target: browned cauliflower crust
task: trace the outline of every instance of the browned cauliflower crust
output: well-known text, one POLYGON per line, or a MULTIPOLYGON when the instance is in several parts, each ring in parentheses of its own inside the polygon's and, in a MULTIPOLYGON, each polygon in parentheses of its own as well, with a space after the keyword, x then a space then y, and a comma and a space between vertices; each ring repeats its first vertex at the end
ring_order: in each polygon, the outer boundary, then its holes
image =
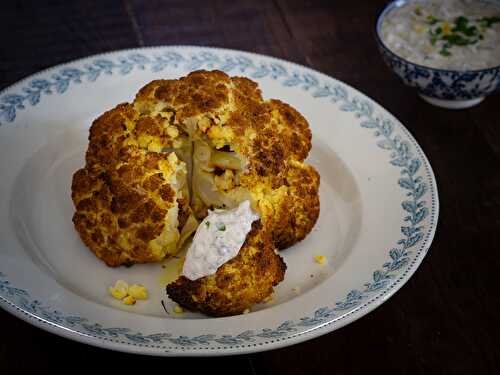
POLYGON ((256 303, 261 302, 271 296, 274 286, 283 280, 286 266, 281 257, 275 253, 272 239, 261 227, 260 222, 255 222, 253 227, 238 255, 219 268, 216 274, 192 281, 183 276, 167 286, 167 292, 169 297, 187 309, 196 310, 211 316, 224 316, 240 314, 256 303))
MULTIPOLYGON (((73 221, 84 243, 101 259, 109 266, 159 261, 177 252, 177 243, 180 237, 179 229, 190 212, 186 181, 186 168, 184 163, 178 159, 175 153, 162 153, 149 151, 136 145, 138 136, 131 136, 139 132, 144 122, 153 122, 146 116, 136 122, 137 114, 130 105, 121 105, 97 118, 90 129, 89 146, 86 156, 86 166, 74 173, 72 185, 72 198, 76 208, 73 221)), ((147 131, 151 133, 151 127, 147 126, 147 131)))

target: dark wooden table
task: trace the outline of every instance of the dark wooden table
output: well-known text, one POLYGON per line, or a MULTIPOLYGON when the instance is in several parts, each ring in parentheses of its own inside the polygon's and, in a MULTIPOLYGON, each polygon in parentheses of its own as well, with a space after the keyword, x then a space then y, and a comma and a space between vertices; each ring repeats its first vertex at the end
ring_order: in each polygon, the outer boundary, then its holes
POLYGON ((28 75, 53 65, 100 52, 141 46, 187 44, 224 47, 257 52, 301 63, 335 77, 363 91, 398 117, 414 135, 429 158, 437 178, 441 204, 439 226, 432 248, 420 268, 402 290, 372 313, 342 329, 307 342, 283 349, 250 355, 221 358, 159 358, 117 353, 81 344, 44 332, 0 310, 0 373, 41 373, 60 368, 89 370, 110 369, 117 373, 124 370, 153 370, 153 365, 162 365, 165 372, 171 370, 173 365, 214 367, 221 373, 242 374, 351 374, 365 372, 399 374, 500 374, 500 282, 496 278, 500 273, 499 240, 500 224, 500 95, 492 96, 479 106, 469 110, 451 111, 435 108, 421 101, 413 91, 404 87, 384 65, 376 49, 373 36, 374 19, 385 2, 381 0, 359 1, 138 1, 102 0, 98 1, 11 1, 2 3, 0 14, 0 89, 28 75))

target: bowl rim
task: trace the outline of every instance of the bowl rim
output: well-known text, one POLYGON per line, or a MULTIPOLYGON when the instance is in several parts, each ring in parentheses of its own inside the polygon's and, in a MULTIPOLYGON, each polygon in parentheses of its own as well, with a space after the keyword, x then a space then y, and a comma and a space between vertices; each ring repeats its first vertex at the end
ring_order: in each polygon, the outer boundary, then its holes
POLYGON ((375 25, 375 37, 380 46, 391 55, 404 62, 422 69, 425 69, 437 72, 444 72, 450 74, 468 74, 472 73, 476 74, 488 72, 498 70, 500 71, 500 64, 492 67, 480 69, 457 70, 436 68, 412 62, 405 58, 399 55, 394 52, 386 45, 381 36, 380 33, 382 22, 386 15, 396 7, 400 7, 402 6, 418 0, 391 0, 385 5, 377 15, 375 25))

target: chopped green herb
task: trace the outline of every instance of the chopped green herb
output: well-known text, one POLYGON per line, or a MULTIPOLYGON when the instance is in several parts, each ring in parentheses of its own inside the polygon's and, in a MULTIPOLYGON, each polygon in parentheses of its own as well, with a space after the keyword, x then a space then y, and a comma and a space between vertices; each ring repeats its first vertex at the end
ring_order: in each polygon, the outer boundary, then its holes
POLYGON ((439 52, 441 55, 447 57, 451 55, 451 54, 448 49, 449 47, 446 45, 445 44, 439 52))
POLYGON ((435 17, 431 15, 430 14, 427 18, 427 20, 430 25, 434 25, 439 22, 441 21, 435 17))
POLYGON ((221 231, 225 231, 226 229, 226 227, 224 223, 217 223, 216 225, 218 230, 221 231))
POLYGON ((431 45, 435 45, 439 42, 443 43, 439 52, 443 56, 451 56, 450 49, 454 46, 464 46, 476 44, 479 41, 484 39, 484 35, 482 35, 478 27, 479 26, 483 27, 483 29, 489 27, 493 24, 500 21, 500 17, 485 17, 476 21, 470 20, 466 17, 462 16, 457 17, 454 21, 451 29, 447 22, 443 22, 430 14, 427 18, 428 23, 432 25, 436 25, 435 29, 430 28, 428 32, 431 45), (437 25, 435 24, 442 22, 442 24, 437 25))
POLYGON ((415 11, 414 11, 416 15, 420 16, 422 15, 422 11, 420 6, 416 6, 415 11))
POLYGON ((206 221, 205 224, 208 229, 210 225, 210 222, 208 221, 206 221))
POLYGON ((484 17, 478 20, 481 26, 487 28, 491 27, 494 24, 500 22, 500 18, 495 16, 491 17, 484 17))

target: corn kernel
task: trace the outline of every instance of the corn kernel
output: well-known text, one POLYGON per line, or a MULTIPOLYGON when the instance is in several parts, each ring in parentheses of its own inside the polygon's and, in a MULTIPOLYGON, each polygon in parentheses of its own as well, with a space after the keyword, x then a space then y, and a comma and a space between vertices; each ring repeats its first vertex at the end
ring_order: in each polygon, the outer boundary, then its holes
POLYGON ((327 260, 325 256, 320 255, 316 255, 315 257, 314 255, 314 259, 317 263, 321 264, 325 264, 327 260))
POLYGON ((133 297, 129 295, 123 299, 122 302, 123 304, 128 305, 134 305, 136 303, 136 299, 133 297))
POLYGON ((138 284, 134 284, 129 287, 128 292, 130 296, 136 299, 147 299, 148 297, 148 292, 146 288, 142 285, 138 284))
POLYGON ((175 305, 174 310, 174 312, 178 314, 182 314, 184 311, 182 307, 178 305, 175 305))
POLYGON ((178 129, 174 126, 168 126, 166 130, 168 136, 170 136, 172 138, 178 138, 176 137, 180 134, 179 133, 178 129))
POLYGON ((108 292, 115 298, 119 300, 120 300, 127 296, 129 287, 127 283, 126 282, 122 280, 118 280, 113 287, 108 287, 108 292))

